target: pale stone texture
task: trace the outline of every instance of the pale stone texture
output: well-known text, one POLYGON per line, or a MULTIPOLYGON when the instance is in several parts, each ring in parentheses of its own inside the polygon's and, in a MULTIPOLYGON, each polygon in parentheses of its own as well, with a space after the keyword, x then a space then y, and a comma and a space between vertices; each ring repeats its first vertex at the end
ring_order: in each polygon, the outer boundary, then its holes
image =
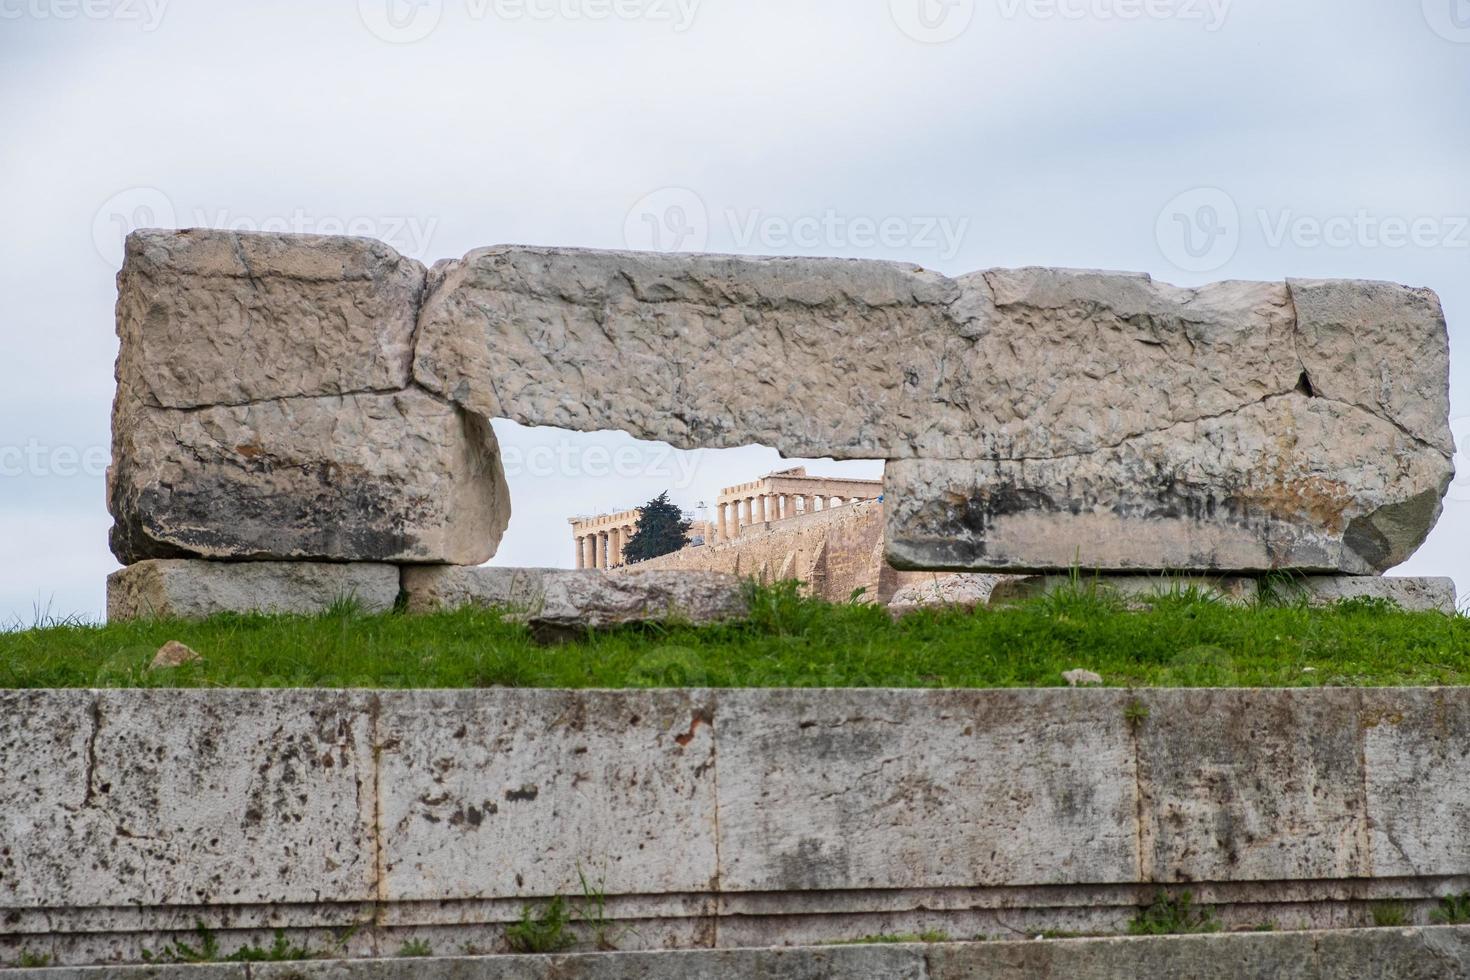
POLYGON ((421 320, 413 374, 419 383, 487 416, 588 431, 618 429, 685 448, 773 445, 794 456, 886 457, 895 426, 933 432, 935 440, 969 431, 963 410, 942 396, 965 385, 964 338, 955 330, 953 307, 965 307, 959 283, 908 264, 834 259, 680 255, 503 246, 481 249, 434 267, 421 320))
MULTIPOLYGON (((269 941, 276 926, 322 950, 356 922, 344 955, 394 955, 406 937, 424 937, 440 952, 501 949, 507 924, 559 894, 581 905, 582 877, 606 894, 609 927, 624 948, 804 944, 934 928, 958 937, 1033 935, 1046 929, 1120 931, 1162 885, 1215 909, 1226 928, 1370 925, 1376 902, 1404 902, 1413 922, 1426 922, 1439 897, 1464 891, 1470 788, 1461 746, 1470 741, 1470 692, 1464 689, 1233 691, 546 691, 502 689, 452 692, 196 691, 16 691, 0 699, 0 959, 50 951, 63 963, 136 960, 203 922, 219 933, 222 950, 269 941)), ((988 944, 998 964, 1022 954, 988 944)), ((1054 976, 1088 975, 1055 960, 1054 976)), ((1419 952, 1434 966, 1434 942, 1425 937, 1419 952)))
POLYGON ((373 898, 374 864, 371 783, 373 766, 368 715, 356 694, 332 691, 115 690, 111 691, 0 691, 0 785, 7 787, 0 810, 0 907, 95 910, 131 906, 357 901, 373 898))
POLYGON ((484 566, 476 567, 431 565, 403 567, 401 581, 407 612, 424 613, 472 606, 495 607, 524 612, 541 607, 547 577, 566 574, 565 570, 484 566))
POLYGON ((925 608, 946 608, 969 609, 988 604, 994 590, 1005 578, 1001 576, 980 574, 935 575, 932 579, 906 586, 895 592, 888 606, 889 612, 896 617, 925 608))
POLYGON ((1077 575, 1021 576, 1003 578, 990 593, 990 604, 997 606, 1034 599, 1059 592, 1071 591, 1109 593, 1117 596, 1133 607, 1146 607, 1150 600, 1192 590, 1232 604, 1246 604, 1257 599, 1259 592, 1259 580, 1255 578, 1190 575, 1091 575, 1082 573, 1077 575))
POLYGON ((380 243, 364 239, 203 231, 144 231, 131 234, 119 278, 117 392, 113 409, 113 462, 108 479, 113 551, 124 565, 150 558, 188 558, 478 563, 493 555, 510 510, 494 434, 485 420, 410 384, 412 343, 425 286, 424 268, 380 243))
POLYGON ((558 574, 545 578, 541 605, 529 613, 528 620, 533 629, 550 632, 608 628, 631 623, 670 621, 704 624, 742 618, 750 612, 745 583, 738 576, 709 572, 675 571, 630 571, 614 575, 593 570, 558 574))
POLYGON ((579 871, 612 895, 712 890, 717 872, 714 706, 708 693, 695 691, 629 692, 511 691, 384 693, 379 724, 382 897, 395 901, 435 901, 444 898, 523 898, 582 894, 579 871))
POLYGON ((1324 693, 1298 690, 1263 692, 1236 690, 1151 690, 1137 694, 1148 715, 1135 718, 1139 776, 1147 792, 1139 838, 1143 843, 1144 879, 1165 882, 1264 880, 1287 878, 1342 879, 1372 876, 1360 715, 1357 692, 1324 693))
POLYGON ((894 263, 604 252, 505 246, 481 250, 432 270, 413 369, 418 383, 482 414, 586 430, 617 429, 684 447, 771 444, 789 455, 886 458, 890 561, 898 568, 1015 571, 1066 569, 1258 571, 1280 568, 1361 574, 1386 570, 1412 553, 1433 525, 1453 471, 1448 433, 1447 335, 1437 299, 1428 291, 1375 283, 1221 283, 1185 290, 1138 275, 1050 269, 992 270, 954 279, 894 263))
POLYGON ((186 664, 202 660, 201 656, 194 650, 181 642, 171 640, 160 647, 150 664, 150 669, 163 669, 180 667, 186 664))
POLYGON ((140 230, 128 236, 124 264, 118 276, 117 328, 121 342, 118 384, 152 407, 195 408, 289 397, 400 390, 409 384, 413 333, 425 283, 425 267, 380 242, 363 238, 190 229, 182 231, 140 230))
POLYGON ((904 881, 923 881, 928 888, 1137 880, 1136 783, 1123 693, 1091 692, 1057 711, 1042 711, 1056 696, 1037 691, 776 691, 730 691, 720 698, 719 730, 721 887, 725 892, 890 888, 904 881))
POLYGON ((125 564, 153 557, 247 559, 481 563, 492 556, 509 518, 509 501, 497 444, 489 424, 416 388, 394 393, 298 398, 189 410, 148 408, 120 389, 114 417, 114 462, 109 475, 113 552, 125 564))
POLYGON ((1338 402, 1292 393, 1266 398, 1231 414, 1156 431, 1084 456, 1027 461, 903 460, 889 463, 884 479, 889 561, 899 568, 980 568, 1010 571, 1086 570, 1260 572, 1276 569, 1373 574, 1400 564, 1413 553, 1436 521, 1453 469, 1448 456, 1413 439, 1390 421, 1338 402))
POLYGON ((1369 831, 1375 874, 1405 876, 1433 874, 1470 875, 1470 850, 1464 843, 1470 836, 1470 701, 1460 689, 1414 689, 1401 691, 1365 691, 1362 695, 1362 737, 1366 784, 1366 802, 1373 817, 1369 831))
POLYGON ((1454 580, 1449 578, 1420 577, 1307 576, 1272 585, 1273 590, 1283 598, 1292 599, 1304 596, 1312 606, 1328 605, 1345 599, 1364 598, 1389 600, 1406 611, 1436 611, 1454 615, 1457 608, 1457 598, 1454 580))
POLYGON ((221 562, 198 560, 148 560, 120 569, 107 578, 107 617, 110 622, 151 618, 200 619, 226 612, 259 612, 271 614, 312 614, 325 611, 340 599, 351 598, 371 613, 392 609, 400 592, 399 568, 389 564, 293 562, 221 562))
POLYGON ((1470 973, 1470 927, 1413 928, 1139 937, 1097 937, 1060 940, 857 945, 642 952, 614 952, 527 956, 396 958, 265 963, 13 971, 16 980, 98 980, 114 976, 127 980, 447 980, 745 980, 1029 980, 1042 977, 1072 980, 1117 980, 1122 977, 1175 978, 1214 980, 1440 980, 1470 973))
POLYGON ((514 617, 549 635, 586 629, 603 629, 631 623, 676 621, 700 624, 740 618, 750 611, 744 582, 735 575, 695 571, 629 570, 614 574, 597 570, 534 569, 501 567, 424 567, 406 567, 402 576, 407 608, 413 612, 426 612, 472 605, 505 608, 514 617))

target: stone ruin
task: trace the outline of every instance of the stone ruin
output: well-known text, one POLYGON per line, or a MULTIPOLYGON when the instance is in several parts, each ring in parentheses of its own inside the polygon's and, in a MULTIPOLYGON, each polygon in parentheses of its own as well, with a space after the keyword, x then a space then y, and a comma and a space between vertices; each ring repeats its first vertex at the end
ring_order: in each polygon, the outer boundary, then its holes
MULTIPOLYGON (((370 609, 394 603, 402 566, 422 588, 492 557, 512 511, 490 418, 586 431, 615 429, 682 448, 771 445, 787 456, 884 459, 887 558, 896 569, 1056 574, 1075 568, 1118 574, 1377 576, 1412 555, 1436 522, 1452 475, 1446 324, 1430 290, 1364 281, 1225 282, 1184 290, 1139 275, 1038 268, 981 271, 953 279, 909 264, 862 260, 685 255, 495 246, 426 268, 376 240, 190 230, 134 232, 118 280, 119 353, 108 493, 114 555, 127 567, 109 580, 109 615, 188 614, 240 607, 292 611, 330 591, 353 591, 370 609)), ((666 582, 653 605, 674 610, 682 599, 666 582)))

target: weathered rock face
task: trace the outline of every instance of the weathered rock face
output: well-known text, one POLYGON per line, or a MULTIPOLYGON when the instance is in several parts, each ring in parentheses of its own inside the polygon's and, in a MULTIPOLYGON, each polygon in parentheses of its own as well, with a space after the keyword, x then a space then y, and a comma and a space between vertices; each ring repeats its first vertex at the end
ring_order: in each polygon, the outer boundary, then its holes
POLYGON ((424 276, 422 268, 377 242, 356 239, 201 232, 141 232, 131 237, 119 281, 118 330, 121 341, 109 491, 113 551, 125 565, 154 557, 482 563, 493 555, 510 511, 494 433, 486 421, 409 383, 409 353, 424 276))
POLYGON ((295 562, 227 562, 196 560, 149 560, 130 565, 111 574, 107 581, 107 616, 109 622, 143 619, 202 619, 222 613, 314 614, 326 611, 338 600, 351 599, 367 612, 384 612, 393 608, 400 590, 399 568, 391 564, 295 562))
POLYGON ((577 571, 533 568, 425 566, 404 568, 402 582, 408 612, 426 612, 470 606, 501 607, 550 640, 588 629, 603 629, 627 624, 668 621, 702 624, 742 617, 750 611, 743 580, 736 575, 690 570, 629 570, 611 574, 596 570, 577 571))
POLYGON ((762 259, 501 247, 476 251, 432 271, 413 366, 418 383, 482 414, 586 430, 617 429, 683 446, 775 445, 787 454, 888 459, 889 558, 900 568, 1048 571, 1074 566, 1120 570, 1258 571, 1279 568, 1371 574, 1402 562, 1428 534, 1452 474, 1448 417, 1446 329, 1438 302, 1430 291, 1361 282, 1224 283, 1184 290, 1137 275, 1046 269, 994 270, 953 279, 898 264, 811 259, 762 259))
POLYGON ((684 447, 770 444, 791 455, 887 459, 888 559, 902 569, 1050 572, 1078 565, 1107 570, 1379 572, 1403 561, 1429 533, 1451 476, 1446 325, 1432 292, 1370 282, 1221 283, 1184 290, 1137 275, 1050 269, 989 270, 953 279, 906 264, 844 260, 683 256, 502 246, 424 270, 376 242, 294 236, 148 232, 133 237, 120 282, 114 548, 125 561, 173 555, 478 563, 491 555, 508 510, 487 416, 583 430, 617 429, 684 447))
POLYGON ((425 282, 424 266, 371 239, 307 235, 251 234, 197 229, 181 231, 142 230, 128 236, 124 266, 118 277, 117 327, 121 342, 117 381, 146 404, 171 408, 196 408, 288 397, 400 390, 409 384, 413 332, 425 282))
POLYGON ((968 299, 959 283, 913 266, 855 260, 754 258, 495 247, 435 267, 421 321, 414 371, 417 382, 487 416, 588 431, 618 429, 685 448, 770 444, 792 455, 868 458, 914 454, 904 434, 921 434, 924 449, 973 441, 962 401, 945 395, 969 387, 961 354, 969 344, 954 325, 968 299))
POLYGON ((110 486, 113 552, 125 563, 156 557, 439 562, 474 564, 490 559, 508 520, 508 494, 490 424, 415 388, 395 393, 295 398, 189 410, 150 408, 120 396, 114 418, 115 447, 110 486))

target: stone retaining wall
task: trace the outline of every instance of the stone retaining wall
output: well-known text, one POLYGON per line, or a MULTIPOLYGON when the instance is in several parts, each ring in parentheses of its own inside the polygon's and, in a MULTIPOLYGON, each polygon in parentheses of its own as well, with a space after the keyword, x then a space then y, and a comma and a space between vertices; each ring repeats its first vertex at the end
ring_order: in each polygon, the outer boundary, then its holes
POLYGON ((809 944, 881 933, 941 930, 956 938, 1026 936, 1045 930, 1119 932, 1161 886, 1190 890, 1230 927, 1369 925, 1376 902, 1400 902, 1422 923, 1437 897, 1470 889, 1470 766, 1470 690, 1321 690, 712 691, 0 691, 0 962, 40 953, 66 964, 134 961, 202 923, 219 932, 222 949, 270 941, 272 931, 350 956, 394 954, 407 938, 424 939, 437 953, 496 952, 524 907, 568 895, 583 907, 584 883, 605 896, 610 935, 626 950, 809 944))
POLYGON ((1470 927, 1438 927, 1116 938, 1090 938, 1019 942, 848 945, 809 947, 356 960, 109 969, 85 968, 18 972, 16 980, 94 980, 115 976, 129 980, 734 980, 1034 980, 1039 977, 1072 980, 1116 980, 1123 977, 1182 977, 1205 980, 1423 980, 1464 976, 1470 968, 1470 927))

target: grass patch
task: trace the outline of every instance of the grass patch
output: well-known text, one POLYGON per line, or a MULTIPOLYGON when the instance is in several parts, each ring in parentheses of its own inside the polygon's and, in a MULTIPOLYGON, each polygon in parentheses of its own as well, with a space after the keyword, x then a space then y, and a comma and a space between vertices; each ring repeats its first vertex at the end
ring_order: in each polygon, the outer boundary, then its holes
POLYGON ((1160 891, 1152 903, 1141 909, 1128 926, 1129 935, 1144 936, 1210 933, 1220 931, 1220 925, 1212 911, 1194 906, 1192 893, 1185 891, 1175 897, 1160 891))
POLYGON ((544 687, 1062 687, 1062 671, 1080 667, 1096 671, 1113 687, 1461 685, 1470 682, 1470 619, 1357 602, 1317 610, 1298 604, 1234 607, 1186 589, 1134 612, 1083 587, 1002 609, 926 611, 895 622, 879 607, 808 600, 786 585, 756 589, 749 621, 709 627, 648 626, 586 636, 557 647, 538 646, 525 627, 505 621, 495 610, 469 609, 434 615, 362 614, 347 604, 317 617, 222 616, 203 622, 138 622, 99 626, 66 622, 0 634, 0 688, 133 687, 360 687, 403 688, 544 687), (170 639, 199 651, 204 661, 169 670, 147 671, 153 654, 170 639))

